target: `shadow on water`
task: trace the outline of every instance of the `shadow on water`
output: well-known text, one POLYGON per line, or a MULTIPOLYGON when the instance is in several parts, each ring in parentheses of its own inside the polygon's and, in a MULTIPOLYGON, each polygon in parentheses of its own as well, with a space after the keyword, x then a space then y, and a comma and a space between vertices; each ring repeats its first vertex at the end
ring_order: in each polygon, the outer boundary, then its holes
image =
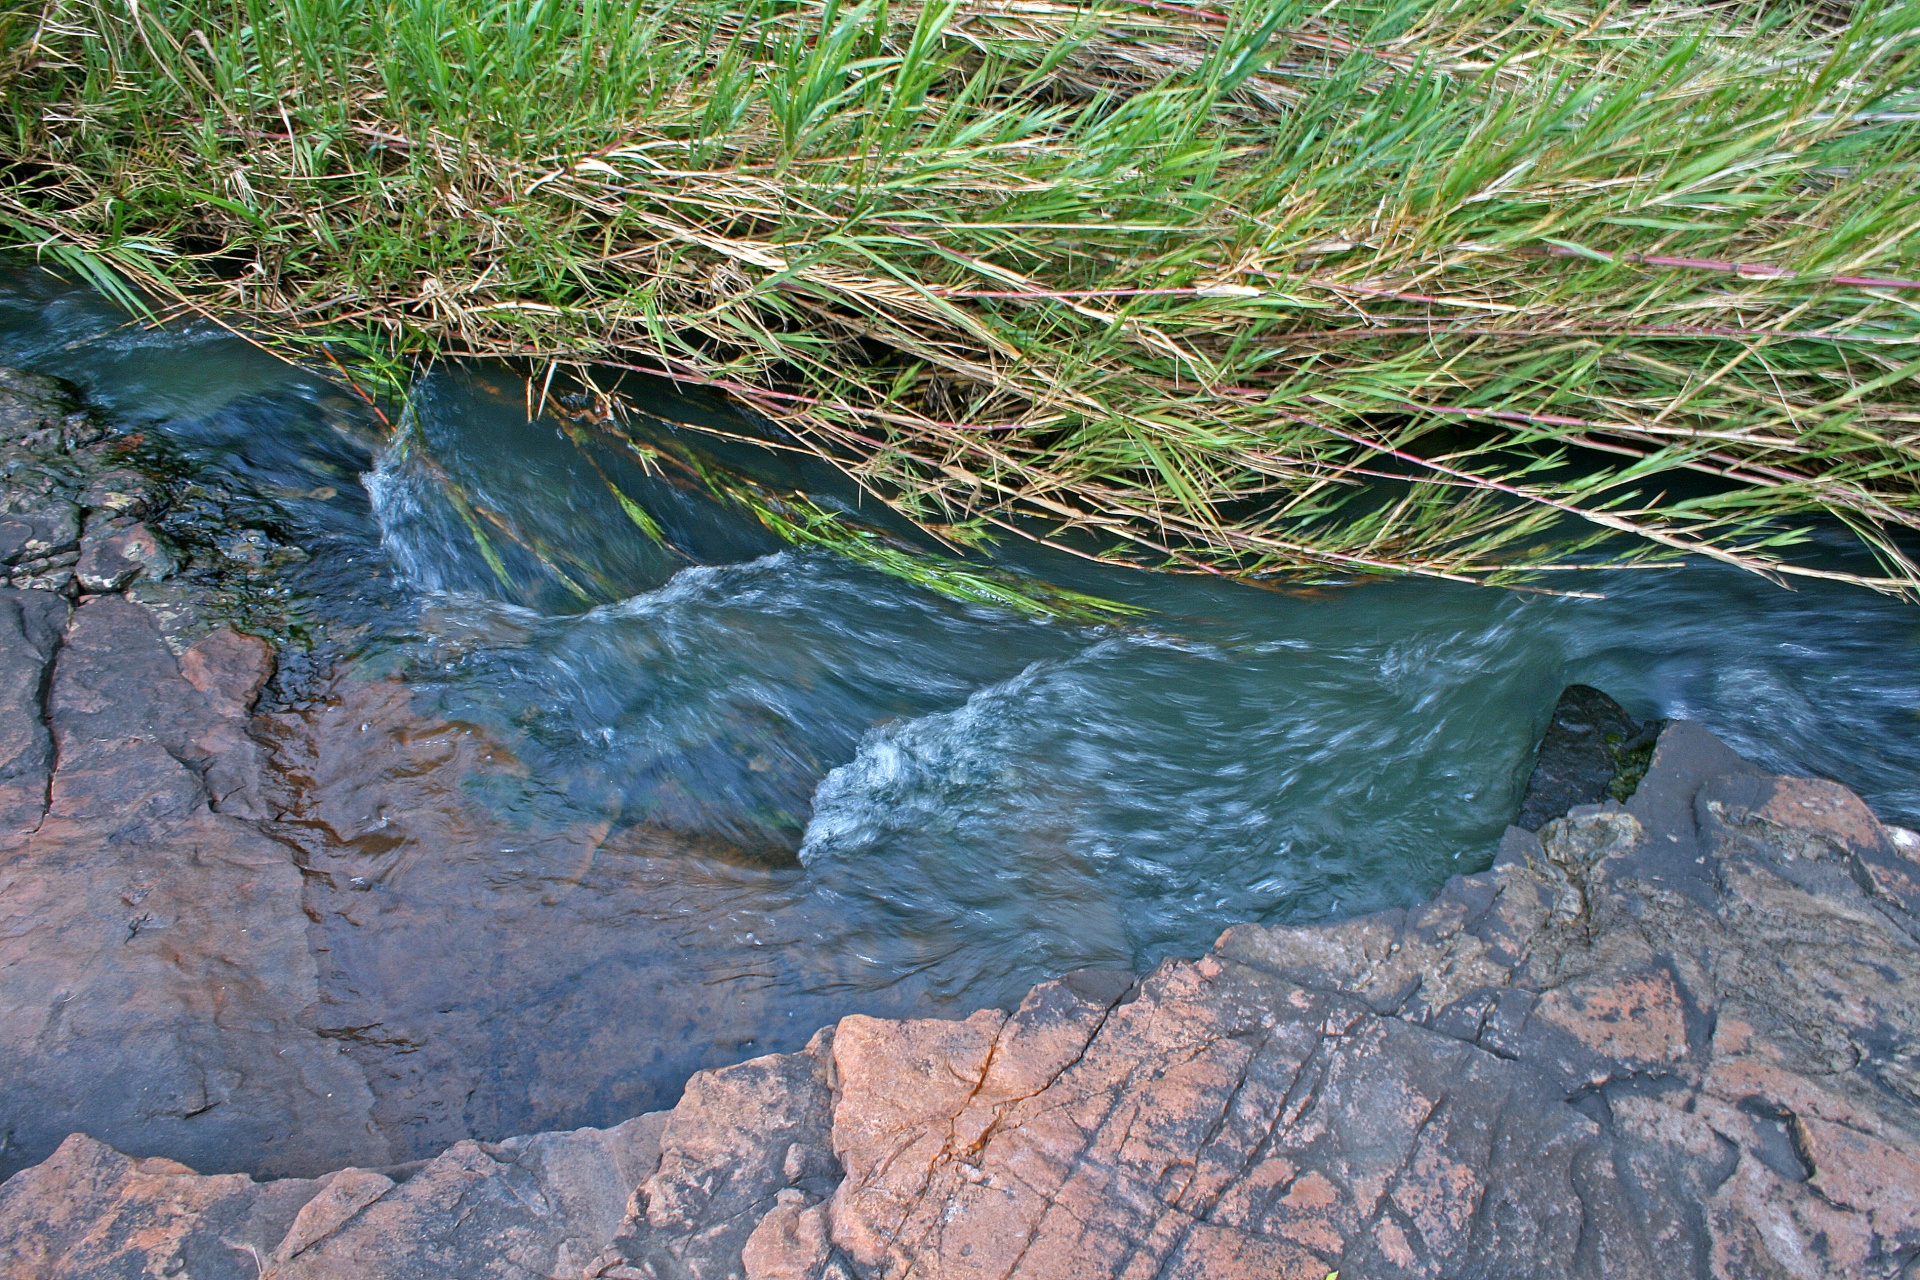
MULTIPOLYGON (((845 1012, 952 1014, 1013 999, 1035 980, 1085 965, 1138 968, 1203 950, 1232 921, 1302 922, 1418 901, 1452 873, 1481 869, 1518 802, 1534 740, 1566 683, 1604 687, 1638 716, 1697 718, 1770 767, 1839 778, 1895 822, 1920 820, 1920 611, 1864 592, 1816 584, 1790 592, 1718 565, 1590 575, 1605 600, 1546 598, 1409 580, 1291 594, 1101 569, 1015 547, 1005 557, 1070 586, 1153 610, 1125 628, 1042 622, 956 602, 831 556, 785 548, 764 527, 580 418, 551 407, 529 420, 527 384, 506 368, 441 370, 421 381, 391 446, 355 400, 208 327, 136 332, 92 299, 38 278, 0 293, 0 360, 71 379, 121 425, 159 434, 192 465, 260 494, 311 554, 292 584, 342 653, 322 696, 285 702, 265 721, 305 859, 329 1025, 370 1071, 387 1128, 418 1154, 460 1137, 605 1122, 670 1102, 692 1069, 794 1045, 845 1012)), ((859 496, 820 464, 702 435, 675 423, 762 430, 711 399, 632 381, 633 435, 849 509, 859 496)))

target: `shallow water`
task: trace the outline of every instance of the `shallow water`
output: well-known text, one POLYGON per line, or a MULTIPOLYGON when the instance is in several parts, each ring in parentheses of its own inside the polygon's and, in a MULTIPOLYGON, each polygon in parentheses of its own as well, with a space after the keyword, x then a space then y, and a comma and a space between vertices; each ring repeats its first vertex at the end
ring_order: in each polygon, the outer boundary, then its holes
MULTIPOLYGON (((430 1139, 605 1121, 669 1101, 690 1069, 793 1044, 846 1011, 955 1013, 1012 999, 1035 980, 1082 966, 1137 968, 1204 950, 1230 922, 1303 922, 1421 900, 1451 873, 1481 869, 1518 804, 1536 738, 1566 683, 1597 684, 1639 715, 1697 719, 1770 768, 1839 778, 1892 821, 1920 822, 1920 610, 1856 590, 1814 584, 1791 592, 1722 566, 1581 575, 1600 600, 1553 598, 1404 580, 1289 594, 1107 570, 1014 546, 1006 557, 1057 581, 1151 610, 1124 628, 1043 623, 957 603, 829 556, 785 549, 756 523, 657 472, 608 437, 550 410, 529 421, 527 386, 503 368, 437 372, 421 382, 394 449, 363 405, 332 384, 281 365, 210 326, 136 332, 90 296, 24 276, 0 294, 0 361, 70 378, 121 424, 159 433, 206 471, 258 492, 315 557, 294 576, 314 617, 351 641, 310 732, 355 747, 352 783, 309 785, 342 859, 338 982, 378 1018, 426 1027, 475 1082, 459 1115, 420 1094, 394 1122, 430 1139), (374 731, 383 714, 452 728, 428 767, 415 730, 374 731), (671 550, 642 533, 615 488, 664 528, 671 550), (354 702, 398 687, 405 713, 354 702), (431 769, 459 771, 458 786, 420 783, 431 769)), ((700 434, 674 422, 761 432, 709 398, 635 382, 637 436, 672 441, 763 479, 852 509, 858 495, 819 464, 700 434)))

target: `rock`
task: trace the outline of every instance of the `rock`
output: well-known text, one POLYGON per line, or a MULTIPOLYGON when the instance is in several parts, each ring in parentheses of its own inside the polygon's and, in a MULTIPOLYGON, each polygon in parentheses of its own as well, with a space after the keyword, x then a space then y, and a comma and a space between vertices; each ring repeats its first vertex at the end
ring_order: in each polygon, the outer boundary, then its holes
MULTIPOLYGON (((1455 1277, 1852 1277, 1910 1280, 1920 1252, 1920 943, 1912 910, 1920 838, 1881 826, 1855 796, 1831 782, 1763 776, 1693 725, 1669 726, 1633 803, 1579 806, 1534 834, 1513 828, 1493 871, 1454 879, 1426 906, 1308 928, 1234 927, 1198 962, 1170 961, 1138 985, 1096 973, 1040 985, 1012 1014, 988 1010, 959 1021, 845 1018, 802 1050, 695 1075, 678 1107, 616 1128, 453 1147, 405 1181, 359 1170, 282 1191, 165 1168, 179 1209, 143 1261, 260 1237, 232 1223, 287 1224, 264 1254, 263 1277, 594 1276, 611 1280, 1172 1277, 1194 1280, 1455 1277)), ((116 1275, 135 1254, 81 1251, 73 1241, 147 1241, 152 1200, 98 1143, 75 1137, 52 1160, 0 1187, 0 1237, 24 1258, 58 1258, 63 1278, 116 1275)))
POLYGON ((233 534, 219 544, 219 551, 229 561, 252 568, 265 568, 268 564, 274 549, 265 534, 258 530, 249 529, 233 534))
POLYGON ((44 448, 49 439, 57 439, 68 417, 62 390, 54 380, 0 366, 0 439, 20 442, 23 447, 37 451, 44 448))
POLYGON ((307 1204, 262 1273, 283 1280, 371 1280, 375 1277, 459 1277, 463 1280, 516 1280, 528 1276, 582 1276, 599 1265, 627 1211, 631 1189, 649 1175, 659 1160, 659 1136, 664 1117, 654 1113, 609 1129, 544 1134, 492 1144, 463 1141, 398 1182, 369 1171, 349 1170, 307 1204))
POLYGON ((811 1200, 803 1191, 785 1187, 776 1194, 774 1207, 760 1219, 742 1249, 741 1266, 747 1280, 802 1280, 819 1274, 832 1259, 828 1206, 811 1200))
POLYGON ((623 1260, 647 1274, 702 1280, 722 1280, 739 1272, 741 1254, 758 1224, 779 1202, 782 1191, 795 1191, 807 1203, 818 1203, 831 1193, 841 1173, 829 1143, 832 1109, 827 1036, 822 1034, 800 1053, 768 1056, 693 1077, 680 1104, 665 1116, 657 1167, 635 1193, 634 1207, 615 1242, 623 1260))
MULTIPOLYGON (((306 714, 252 715, 273 651, 210 618, 204 589, 138 554, 158 490, 141 497, 49 387, 0 371, 0 509, 22 532, 0 618, 0 1175, 0 1248, 8 1279, 185 1275, 206 1278, 603 1277, 607 1280, 875 1280, 897 1277, 1468 1277, 1914 1277, 1920 1242, 1920 835, 1882 826, 1856 796, 1831 782, 1765 776, 1694 724, 1668 725, 1636 790, 1618 784, 1633 742, 1607 704, 1569 690, 1540 766, 1559 788, 1534 830, 1511 828, 1491 871, 1454 879, 1424 906, 1305 928, 1235 927, 1201 960, 1168 962, 1149 977, 1088 971, 1036 987, 1019 1007, 956 1021, 846 1017, 799 1049, 694 1074, 677 1106, 616 1124, 486 1143, 464 1138, 511 1111, 488 1091, 496 1054, 537 1062, 530 1114, 576 1113, 585 1089, 616 1117, 644 1109, 636 1052, 669 1017, 732 1037, 687 1048, 689 1065, 761 1034, 752 1008, 688 1005, 689 940, 646 931, 648 836, 519 815, 509 835, 465 789, 509 785, 522 769, 471 726, 421 722, 400 684, 366 680, 306 714), (476 902, 445 909, 475 846, 516 855, 476 902), (569 1008, 565 984, 581 964, 621 966, 616 1004, 569 1008)), ((252 572, 279 554, 257 539, 222 555, 252 572)))
POLYGON ((206 606, 206 591, 202 587, 176 579, 156 580, 143 574, 133 579, 124 592, 127 598, 140 604, 153 616, 168 647, 177 656, 182 656, 195 643, 209 635, 221 625, 206 606))
POLYGON ((320 1174, 353 1162, 379 1164, 391 1159, 389 1143, 373 1129, 366 1076, 313 1024, 320 993, 298 869, 261 795, 262 753, 250 731, 254 700, 274 667, 269 645, 209 621, 208 594, 220 584, 151 583, 171 566, 148 528, 123 514, 153 503, 161 487, 116 464, 97 427, 71 412, 55 384, 0 370, 0 549, 14 552, 13 579, 34 589, 0 588, 0 1071, 0 1176, 43 1159, 80 1127, 138 1157, 176 1157, 220 1173, 320 1174), (171 589, 181 613, 194 616, 190 641, 170 648, 155 611, 111 592, 137 573, 136 583, 171 589), (102 593, 69 607, 78 560, 85 588, 102 593), (90 510, 82 540, 78 512, 90 510))
POLYGON ((1631 796, 1641 777, 1663 722, 1635 722, 1620 705, 1602 691, 1585 685, 1570 685, 1562 692, 1540 746, 1515 825, 1533 831, 1578 805, 1597 804, 1609 799, 1623 802, 1631 796))
POLYGON ((77 1276, 183 1276, 198 1280, 253 1280, 316 1193, 348 1175, 334 1174, 318 1181, 286 1180, 262 1184, 242 1175, 204 1176, 171 1159, 132 1159, 95 1140, 77 1134, 67 1139, 48 1160, 0 1184, 0 1253, 8 1280, 63 1280, 77 1276))
POLYGON ((72 567, 79 558, 82 508, 77 494, 87 475, 107 464, 99 448, 84 449, 105 434, 83 414, 74 413, 59 386, 51 381, 0 368, 0 563, 13 587, 56 593, 68 592, 72 567))
POLYGON ((46 812, 53 749, 44 699, 45 674, 66 625, 68 606, 62 598, 45 592, 25 592, 0 587, 0 848, 5 848, 32 833, 46 812))
POLYGON ((76 506, 57 494, 39 493, 30 489, 9 487, 0 500, 0 561, 24 566, 76 548, 79 534, 79 512, 76 506))
POLYGON ((366 1079, 309 1021, 319 990, 300 900, 301 875, 283 845, 229 810, 253 810, 244 751, 248 702, 269 668, 264 644, 229 632, 216 632, 178 661, 161 640, 151 614, 118 596, 81 604, 52 655, 50 678, 32 665, 38 650, 26 632, 5 650, 24 688, 47 687, 45 718, 57 766, 36 796, 39 750, 25 708, 16 713, 15 817, 30 816, 0 858, 0 1026, 0 1172, 41 1160, 70 1132, 81 1129, 137 1155, 184 1157, 200 1168, 310 1175, 351 1163, 385 1164, 388 1144, 371 1130, 366 1079))
MULTIPOLYGON (((205 541, 224 533, 233 516, 217 502, 200 501, 190 513, 177 500, 188 490, 204 495, 208 491, 158 474, 146 474, 128 461, 157 446, 139 436, 109 438, 104 427, 74 405, 58 383, 0 368, 0 570, 11 587, 66 595, 119 592, 130 587, 151 595, 169 617, 168 636, 182 639, 175 654, 228 619, 241 616, 260 592, 248 593, 242 580, 257 575, 252 564, 229 564, 216 555, 206 554, 192 584, 169 581, 182 567, 166 538, 182 534, 205 541)), ((229 504, 242 505, 236 495, 225 494, 229 504)))
POLYGON ((80 500, 80 505, 90 512, 102 512, 138 518, 152 508, 160 486, 152 479, 139 472, 124 468, 111 468, 93 476, 80 500))
POLYGON ((423 714, 410 687, 398 680, 345 678, 318 707, 260 717, 252 728, 270 748, 274 831, 296 852, 321 982, 313 1024, 346 1049, 375 1090, 375 1122, 402 1161, 434 1155, 459 1140, 589 1123, 608 1125, 637 1113, 671 1107, 692 1073, 773 1049, 794 1049, 839 1012, 820 974, 795 971, 797 948, 780 947, 775 931, 810 921, 804 899, 761 932, 767 943, 754 958, 765 983, 694 983, 687 976, 740 963, 734 940, 682 920, 708 918, 744 884, 778 888, 780 873, 713 861, 711 875, 688 883, 702 853, 634 826, 623 830, 541 806, 524 764, 480 727, 423 714), (490 859, 488 874, 475 875, 476 855, 490 859))
POLYGON ((114 521, 89 524, 75 568, 75 575, 84 591, 100 593, 119 591, 143 572, 155 580, 169 577, 178 568, 173 557, 162 547, 143 523, 114 521))

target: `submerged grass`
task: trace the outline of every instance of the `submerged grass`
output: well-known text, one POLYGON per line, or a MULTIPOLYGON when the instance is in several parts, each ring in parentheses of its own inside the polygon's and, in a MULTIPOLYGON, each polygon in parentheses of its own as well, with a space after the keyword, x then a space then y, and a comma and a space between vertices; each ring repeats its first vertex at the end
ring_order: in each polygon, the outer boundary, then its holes
MULTIPOLYGON (((865 520, 827 507, 802 490, 776 490, 687 447, 644 442, 626 435, 624 445, 647 462, 650 470, 666 479, 678 478, 693 491, 752 514, 765 528, 790 546, 835 554, 883 574, 913 584, 962 603, 988 606, 1033 617, 1089 623, 1117 623, 1146 614, 1145 608, 1065 588, 1031 575, 934 553, 912 545, 865 520)), ((629 516, 660 545, 673 546, 656 522, 597 465, 583 446, 582 452, 629 516)), ((616 429, 614 415, 595 415, 595 425, 604 431, 616 429)), ((576 444, 585 445, 584 430, 575 435, 576 444)))
MULTIPOLYGON (((556 398, 551 406, 563 432, 627 518, 650 541, 691 564, 699 561, 669 535, 656 518, 599 463, 595 448, 610 435, 652 475, 700 498, 749 515, 788 546, 827 552, 964 604, 987 606, 1036 618, 1092 624, 1119 624, 1142 617, 1147 608, 1068 589, 1034 575, 925 550, 849 511, 831 509, 802 490, 769 486, 684 443, 644 438, 627 428, 626 416, 602 397, 573 395, 556 398)), ((464 526, 489 570, 510 595, 522 587, 495 545, 496 537, 530 557, 584 607, 620 597, 621 588, 586 556, 550 544, 509 513, 492 509, 432 454, 410 405, 390 438, 390 449, 414 464, 435 487, 464 526)))
MULTIPOLYGON (((475 353, 648 369, 737 396, 923 525, 995 529, 1149 567, 1260 577, 1408 573, 1503 585, 1612 562, 1702 553, 1783 579, 1819 575, 1916 596, 1920 572, 1899 547, 1920 521, 1920 7, 1531 0, 1248 0, 1230 7, 1113 0, 223 0, 46 0, 0 17, 0 236, 105 282, 123 276, 164 299, 229 317, 294 354, 328 351, 392 373, 425 354, 475 353), (1879 571, 1851 575, 1795 551, 1801 526, 1819 515, 1841 519, 1879 556, 1879 571)), ((778 515, 804 537, 813 517, 791 506, 778 515)))
POLYGON ((1030 576, 935 555, 905 545, 881 531, 828 510, 801 494, 780 501, 755 490, 726 488, 721 491, 753 512, 765 527, 791 545, 832 552, 878 572, 907 581, 954 600, 1011 611, 1025 615, 1091 623, 1116 622, 1147 613, 1147 609, 1068 589, 1030 576))

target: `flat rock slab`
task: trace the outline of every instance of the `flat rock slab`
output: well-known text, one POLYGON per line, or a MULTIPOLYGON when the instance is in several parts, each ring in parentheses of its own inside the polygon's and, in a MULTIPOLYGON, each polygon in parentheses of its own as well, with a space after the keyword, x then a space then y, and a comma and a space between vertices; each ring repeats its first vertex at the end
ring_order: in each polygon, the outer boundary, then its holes
POLYGON ((651 1280, 883 1280, 915 1276, 1194 1280, 1455 1277, 1852 1277, 1911 1280, 1920 1266, 1920 837, 1881 825, 1855 795, 1828 781, 1763 776, 1693 725, 1669 726, 1634 802, 1580 807, 1534 834, 1514 828, 1493 871, 1455 879, 1427 906, 1302 929, 1236 926, 1200 961, 1167 963, 1137 986, 1096 974, 1040 985, 1015 1012, 984 1011, 962 1021, 844 1018, 802 1050, 695 1075, 678 1107, 618 1126, 488 1144, 461 1142, 425 1164, 263 1184, 126 1157, 81 1134, 0 1188, 0 1248, 23 1279, 158 1275, 377 1278, 531 1276, 651 1280))
MULTIPOLYGON (((10 682, 16 705, 0 704, 0 731, 13 722, 9 827, 0 834, 0 1150, 4 1171, 44 1157, 76 1126, 138 1154, 184 1157, 200 1168, 306 1174, 350 1163, 386 1163, 388 1146, 371 1128, 368 1084, 339 1046, 300 1022, 318 1000, 317 972, 300 906, 301 876, 285 847, 249 821, 247 709, 270 668, 265 642, 218 630, 175 659, 147 610, 116 596, 81 603, 45 650, 48 669, 10 682)), ((0 606, 39 621, 63 613, 22 591, 0 606)), ((42 649, 16 644, 3 651, 22 665, 42 649)))
POLYGON ((177 567, 138 516, 153 504, 156 483, 124 468, 99 424, 71 410, 53 384, 0 369, 0 565, 12 585, 0 587, 0 1176, 45 1159, 77 1127, 140 1157, 185 1158, 204 1171, 309 1174, 388 1159, 388 1142, 373 1129, 365 1074, 313 1025, 318 973, 302 907, 302 876, 261 801, 262 755, 250 732, 253 704, 274 663, 267 643, 198 618, 193 643, 115 589, 137 582, 175 587, 190 608, 205 589, 161 580, 177 567))

